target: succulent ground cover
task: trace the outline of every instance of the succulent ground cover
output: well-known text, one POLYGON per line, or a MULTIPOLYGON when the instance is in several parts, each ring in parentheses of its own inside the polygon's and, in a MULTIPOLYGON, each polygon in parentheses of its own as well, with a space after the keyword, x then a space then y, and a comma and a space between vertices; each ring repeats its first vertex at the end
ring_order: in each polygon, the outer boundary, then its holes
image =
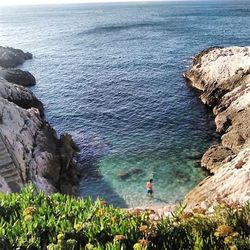
POLYGON ((211 215, 205 209, 196 209, 191 212, 185 212, 183 205, 176 209, 171 216, 155 220, 151 210, 138 210, 128 211, 108 205, 101 199, 94 202, 89 199, 82 199, 57 193, 49 196, 35 190, 34 186, 28 184, 20 193, 0 194, 0 249, 63 249, 67 250, 80 249, 92 250, 103 249, 132 249, 136 250, 155 249, 232 249, 250 249, 250 204, 242 207, 236 204, 220 204, 211 215))

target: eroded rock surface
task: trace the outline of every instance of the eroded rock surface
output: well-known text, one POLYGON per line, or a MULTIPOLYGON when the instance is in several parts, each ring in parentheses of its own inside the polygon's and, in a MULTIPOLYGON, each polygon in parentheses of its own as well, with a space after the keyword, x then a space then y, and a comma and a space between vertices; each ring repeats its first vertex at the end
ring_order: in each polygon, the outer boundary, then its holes
POLYGON ((43 189, 48 192, 61 191, 63 186, 63 191, 66 193, 71 193, 75 190, 72 189, 72 182, 76 185, 75 164, 73 159, 76 154, 76 148, 73 144, 71 136, 68 141, 64 141, 57 138, 55 130, 45 121, 41 117, 38 109, 34 108, 24 109, 2 97, 0 97, 0 130, 3 136, 7 138, 20 165, 25 182, 32 180, 38 187, 43 189), (62 180, 65 175, 71 177, 68 179, 68 187, 65 189, 65 184, 62 180))
POLYGON ((201 165, 215 175, 208 177, 186 196, 186 201, 189 207, 195 206, 199 206, 202 202, 208 205, 215 203, 217 199, 220 200, 245 202, 249 199, 248 192, 250 192, 250 177, 247 170, 250 166, 249 162, 250 152, 250 55, 250 47, 231 47, 227 48, 210 48, 203 51, 194 58, 192 66, 184 75, 194 87, 202 91, 200 98, 206 104, 212 107, 215 118, 216 130, 221 136, 221 144, 212 146, 202 157, 201 165))

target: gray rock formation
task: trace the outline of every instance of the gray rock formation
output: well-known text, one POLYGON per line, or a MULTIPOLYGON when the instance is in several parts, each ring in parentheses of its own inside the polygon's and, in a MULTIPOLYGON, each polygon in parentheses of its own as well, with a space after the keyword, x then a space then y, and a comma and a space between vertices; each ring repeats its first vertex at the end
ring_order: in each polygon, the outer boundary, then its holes
POLYGON ((11 190, 4 178, 0 176, 0 192, 5 193, 10 193, 11 191, 11 190))
POLYGON ((0 79, 0 97, 1 97, 8 100, 8 101, 12 102, 21 107, 25 109, 28 109, 33 107, 38 109, 42 117, 44 114, 44 108, 42 102, 36 98, 34 94, 31 91, 31 90, 24 87, 9 82, 3 79, 0 79))
MULTIPOLYGON (((12 153, 18 164, 14 164, 20 168, 22 180, 25 182, 32 181, 38 189, 42 189, 49 193, 59 191, 65 193, 73 193, 77 181, 75 157, 78 150, 70 135, 63 135, 59 138, 53 128, 42 118, 43 114, 43 105, 34 95, 30 90, 22 86, 17 85, 0 78, 0 130, 1 136, 5 142, 8 142, 8 151, 12 153)), ((31 55, 18 50, 0 47, 0 64, 5 67, 9 66, 12 67, 18 65, 31 57, 31 55)), ((9 183, 5 175, 6 171, 3 166, 0 170, 0 188, 4 191, 13 191, 14 183, 9 183)), ((2 151, 7 149, 1 148, 0 154, 5 155, 2 151)))
POLYGON ((202 203, 208 206, 214 204, 217 200, 229 202, 233 202, 238 201, 243 203, 249 200, 250 196, 250 175, 249 177, 250 140, 250 47, 231 47, 227 48, 211 48, 203 51, 194 58, 192 66, 184 75, 193 86, 202 92, 200 97, 203 102, 213 108, 213 112, 215 116, 216 130, 221 136, 221 144, 212 146, 202 157, 201 165, 215 175, 208 177, 186 196, 186 201, 189 207, 199 206, 202 203))
POLYGON ((0 185, 0 191, 5 193, 6 192, 19 192, 24 183, 22 177, 21 173, 21 169, 13 154, 10 153, 13 152, 9 150, 9 146, 7 138, 4 138, 0 132, 0 185))
POLYGON ((26 52, 26 53, 19 49, 16 49, 8 47, 7 48, 5 47, 0 46, 0 66, 4 68, 13 68, 24 63, 26 61, 24 60, 32 59, 32 54, 28 52, 26 52))
POLYGON ((32 59, 32 55, 28 52, 26 52, 26 53, 21 50, 5 47, 0 46, 0 78, 3 78, 8 81, 19 85, 26 86, 30 86, 35 85, 36 81, 35 77, 29 72, 28 71, 24 71, 20 69, 14 69, 14 67, 18 66, 24 63, 26 61, 24 60, 32 59))
POLYGON ((203 51, 194 57, 192 66, 184 75, 191 83, 194 87, 202 91, 201 100, 206 104, 213 107, 221 102, 219 101, 223 95, 239 86, 249 82, 250 76, 250 67, 249 63, 250 51, 250 47, 232 47, 228 48, 210 48, 203 51))
POLYGON ((24 86, 31 86, 35 85, 36 81, 35 77, 29 72, 18 69, 9 69, 1 68, 0 66, 0 77, 4 78, 5 79, 9 82, 24 86))
POLYGON ((227 162, 233 158, 234 154, 230 148, 225 147, 221 145, 213 145, 208 149, 202 157, 201 164, 201 166, 209 171, 209 172, 214 173, 218 170, 218 168, 222 166, 223 164, 227 162))

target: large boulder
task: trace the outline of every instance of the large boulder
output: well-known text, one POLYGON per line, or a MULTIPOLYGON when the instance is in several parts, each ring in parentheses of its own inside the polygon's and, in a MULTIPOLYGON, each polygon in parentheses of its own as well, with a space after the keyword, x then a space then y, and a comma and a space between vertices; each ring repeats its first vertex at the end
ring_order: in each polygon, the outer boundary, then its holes
POLYGON ((29 72, 28 71, 24 71, 20 69, 9 69, 1 68, 0 66, 0 76, 9 82, 24 86, 26 87, 35 85, 36 81, 35 77, 29 72))

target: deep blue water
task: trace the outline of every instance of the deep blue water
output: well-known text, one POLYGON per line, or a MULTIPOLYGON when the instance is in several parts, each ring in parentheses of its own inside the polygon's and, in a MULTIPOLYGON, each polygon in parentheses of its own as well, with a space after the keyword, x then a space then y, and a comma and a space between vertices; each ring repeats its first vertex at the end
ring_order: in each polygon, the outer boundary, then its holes
POLYGON ((178 201, 203 178, 204 174, 200 168, 195 168, 195 159, 216 141, 211 113, 201 104, 195 91, 188 86, 182 77, 183 73, 191 63, 191 57, 208 46, 249 45, 250 9, 250 2, 222 2, 217 2, 108 4, 22 7, 0 8, 0 31, 1 45, 10 46, 31 51, 34 55, 34 59, 25 63, 21 68, 31 71, 37 77, 37 85, 31 89, 45 104, 47 120, 56 128, 59 133, 70 132, 81 147, 80 162, 84 173, 79 192, 80 196, 104 197, 107 201, 121 207, 144 205, 178 201), (148 199, 145 194, 145 185, 147 178, 154 178, 155 199, 148 199))

